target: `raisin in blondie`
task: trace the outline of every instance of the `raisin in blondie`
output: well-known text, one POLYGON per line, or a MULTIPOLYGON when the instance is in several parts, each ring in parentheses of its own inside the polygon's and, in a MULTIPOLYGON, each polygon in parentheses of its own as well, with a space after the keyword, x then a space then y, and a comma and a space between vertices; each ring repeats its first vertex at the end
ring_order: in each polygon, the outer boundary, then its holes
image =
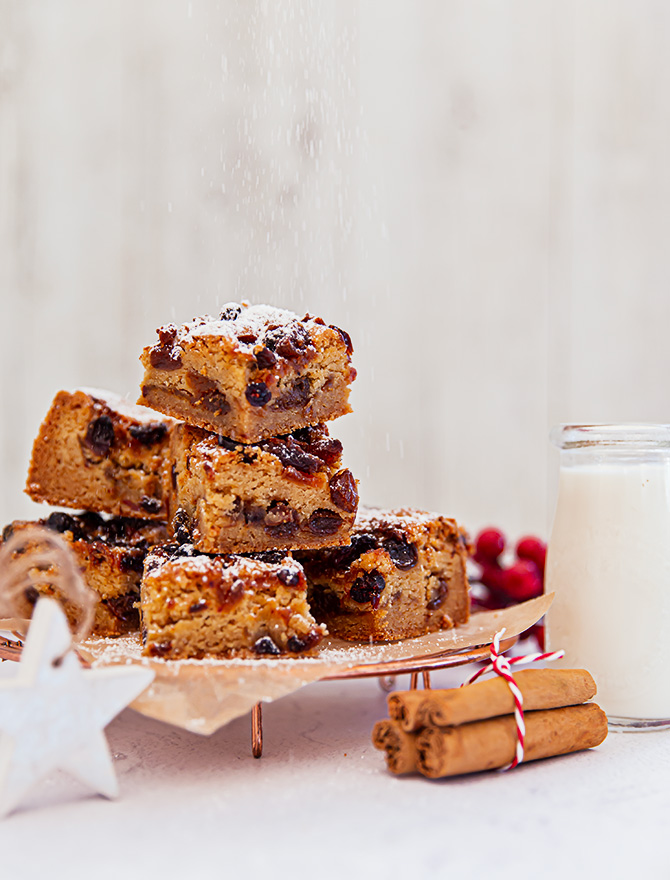
POLYGON ((56 396, 41 426, 33 448, 26 489, 27 494, 34 500, 58 506, 102 512, 118 516, 126 516, 166 520, 167 512, 163 481, 165 457, 172 422, 143 407, 128 403, 110 392, 87 389, 60 391, 56 396))
MULTIPOLYGON (((139 629, 139 588, 145 555, 150 547, 167 540, 166 525, 155 522, 126 518, 104 519, 93 512, 74 516, 63 512, 54 512, 47 518, 36 522, 16 521, 5 527, 2 537, 3 541, 27 527, 42 526, 60 533, 71 548, 79 564, 84 582, 100 597, 95 612, 93 634, 101 636, 117 636, 139 629)), ((24 616, 30 617, 32 607, 40 594, 53 595, 54 591, 49 580, 49 571, 44 571, 44 580, 25 596, 24 616)), ((38 549, 38 542, 26 549, 27 554, 38 549)))
POLYGON ((467 537, 454 520, 420 511, 405 509, 389 511, 366 509, 359 511, 349 546, 297 554, 305 569, 309 584, 309 601, 316 619, 327 624, 330 634, 345 639, 383 641, 412 637, 447 628, 467 621, 469 614, 469 597, 466 573, 467 537))
POLYGON ((141 358, 145 371, 139 402, 190 424, 245 442, 252 442, 332 419, 352 411, 348 402, 349 386, 356 374, 349 361, 353 349, 348 334, 333 325, 327 327, 322 319, 306 315, 302 320, 289 311, 260 305, 256 306, 228 304, 217 318, 205 316, 179 327, 169 324, 158 329, 159 342, 143 350, 141 358))
POLYGON ((342 444, 330 437, 324 425, 300 429, 289 435, 263 440, 253 444, 243 444, 183 424, 175 427, 170 449, 172 467, 170 506, 175 534, 178 540, 192 542, 198 550, 209 553, 246 552, 297 547, 313 548, 347 543, 358 504, 357 484, 350 471, 341 467, 342 444))
POLYGON ((282 554, 261 554, 256 558, 233 555, 210 556, 198 553, 193 546, 175 543, 156 548, 147 555, 141 589, 141 621, 146 655, 171 659, 203 657, 209 655, 253 657, 291 657, 309 655, 326 633, 326 627, 316 624, 306 600, 306 583, 303 570, 295 560, 282 554))

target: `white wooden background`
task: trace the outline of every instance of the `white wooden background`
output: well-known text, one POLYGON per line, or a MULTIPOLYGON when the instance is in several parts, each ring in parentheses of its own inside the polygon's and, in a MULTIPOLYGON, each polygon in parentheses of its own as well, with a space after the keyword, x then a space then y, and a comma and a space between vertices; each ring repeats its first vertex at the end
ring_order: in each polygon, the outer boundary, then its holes
POLYGON ((665 0, 225 0, 0 0, 0 451, 2 520, 32 513, 22 489, 32 439, 56 389, 85 383, 136 395, 140 350, 164 321, 188 319, 237 297, 311 311, 350 330, 356 347, 355 413, 333 424, 369 503, 431 507, 457 517, 472 529, 495 522, 515 537, 526 531, 548 533, 556 463, 547 443, 548 428, 558 421, 670 420, 665 380, 669 372, 670 6, 665 0))

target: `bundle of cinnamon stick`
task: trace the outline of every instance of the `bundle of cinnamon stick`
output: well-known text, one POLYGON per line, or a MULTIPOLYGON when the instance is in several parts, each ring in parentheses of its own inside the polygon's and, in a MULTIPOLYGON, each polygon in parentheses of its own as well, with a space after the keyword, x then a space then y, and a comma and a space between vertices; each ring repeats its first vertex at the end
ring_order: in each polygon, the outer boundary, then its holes
MULTIPOLYGON (((513 762, 517 744, 517 729, 514 714, 514 699, 507 683, 497 676, 491 679, 448 690, 413 690, 393 693, 388 696, 389 718, 378 722, 373 729, 372 739, 375 747, 385 752, 388 769, 395 774, 418 772, 430 778, 439 778, 503 767, 513 762)), ((526 731, 524 762, 590 748, 599 745, 607 736, 607 719, 600 707, 589 701, 596 693, 595 681, 586 670, 531 669, 515 673, 515 679, 522 693, 526 731)))

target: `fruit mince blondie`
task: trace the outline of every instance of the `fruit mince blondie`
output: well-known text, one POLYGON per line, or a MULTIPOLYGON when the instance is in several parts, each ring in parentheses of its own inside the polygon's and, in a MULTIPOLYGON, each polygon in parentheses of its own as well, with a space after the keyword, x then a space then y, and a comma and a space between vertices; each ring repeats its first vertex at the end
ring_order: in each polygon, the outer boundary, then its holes
POLYGON ((113 515, 165 520, 167 515, 163 478, 166 451, 173 422, 146 409, 127 402, 110 392, 87 389, 60 391, 56 396, 41 426, 33 447, 26 488, 27 494, 34 500, 57 506, 108 513, 113 515))
POLYGON ((141 589, 141 619, 145 655, 167 659, 200 658, 213 655, 247 657, 293 657, 310 655, 326 633, 325 626, 316 624, 306 600, 306 581, 302 567, 293 559, 282 553, 258 554, 255 558, 236 555, 211 556, 197 553, 193 545, 172 543, 153 549, 146 557, 141 589))
POLYGON ((325 425, 299 429, 287 435, 244 444, 182 424, 175 427, 170 446, 171 475, 170 510, 175 535, 180 542, 192 542, 199 551, 211 553, 248 552, 297 547, 314 548, 347 543, 358 505, 357 483, 350 471, 341 466, 342 444, 330 437, 325 425))
POLYGON ((356 520, 349 546, 296 554, 306 570, 309 586, 309 601, 316 619, 326 624, 330 634, 348 640, 385 641, 418 636, 466 622, 469 615, 469 599, 466 566, 468 551, 467 535, 453 520, 421 511, 406 509, 393 510, 363 509, 356 520))
MULTIPOLYGON (((77 515, 56 511, 47 518, 34 522, 16 521, 5 527, 2 536, 3 541, 24 529, 39 526, 58 532, 74 553, 85 584, 97 594, 99 599, 96 609, 92 633, 99 636, 119 636, 139 629, 139 590, 145 556, 149 548, 168 539, 166 525, 155 522, 121 517, 104 519, 94 512, 77 515)), ((25 618, 31 616, 33 606, 40 595, 55 595, 47 570, 39 575, 40 582, 26 591, 24 613, 25 618)), ((24 552, 39 550, 39 542, 34 542, 24 552)))
POLYGON ((349 361, 353 350, 349 334, 333 325, 326 326, 322 319, 306 315, 303 319, 288 311, 266 305, 230 304, 225 306, 218 318, 207 315, 178 327, 171 323, 158 329, 159 342, 144 349, 141 358, 145 370, 139 402, 190 424, 245 442, 252 442, 332 419, 350 412, 349 387, 356 374, 349 361))

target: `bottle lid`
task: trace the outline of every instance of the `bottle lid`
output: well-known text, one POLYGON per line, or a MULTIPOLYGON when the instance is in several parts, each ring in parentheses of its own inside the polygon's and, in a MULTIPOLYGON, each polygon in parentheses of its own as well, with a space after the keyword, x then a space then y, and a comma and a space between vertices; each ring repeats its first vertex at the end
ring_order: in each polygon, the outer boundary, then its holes
POLYGON ((553 428, 550 433, 550 441, 560 449, 569 450, 584 448, 621 449, 644 449, 649 450, 670 448, 670 424, 645 424, 631 423, 629 424, 562 424, 553 428))

